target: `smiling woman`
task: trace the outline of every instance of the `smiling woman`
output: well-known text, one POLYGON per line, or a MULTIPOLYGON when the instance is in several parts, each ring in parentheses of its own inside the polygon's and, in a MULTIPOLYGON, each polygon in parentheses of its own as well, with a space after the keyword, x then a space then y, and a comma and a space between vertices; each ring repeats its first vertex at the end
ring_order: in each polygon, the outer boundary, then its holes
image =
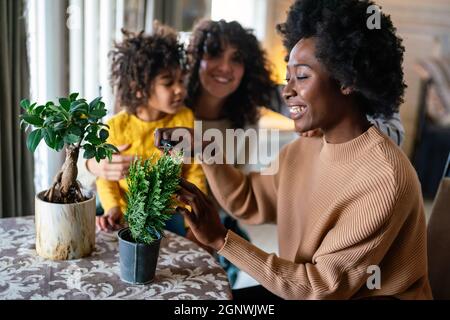
MULTIPOLYGON (((286 299, 432 299, 427 272, 426 233, 424 209, 418 177, 406 156, 386 135, 367 121, 367 115, 390 115, 397 110, 402 99, 404 88, 402 68, 403 48, 388 15, 381 13, 381 29, 366 29, 367 7, 374 5, 372 1, 349 0, 333 1, 299 0, 289 9, 287 22, 279 27, 284 37, 286 47, 290 52, 287 73, 288 82, 283 94, 288 104, 298 132, 319 129, 324 133, 324 137, 300 138, 286 146, 280 153, 276 163, 280 169, 273 175, 253 172, 247 175, 228 165, 211 164, 205 156, 202 166, 213 194, 223 208, 242 221, 252 224, 277 223, 280 256, 264 252, 219 223, 217 211, 207 198, 192 184, 184 182, 179 193, 180 199, 191 206, 192 212, 182 209, 192 231, 200 242, 217 250, 221 255, 246 272, 272 293, 286 299), (381 278, 377 290, 368 282, 371 270, 379 270, 381 278), (383 52, 374 52, 371 48, 383 48, 383 52)), ((171 133, 171 129, 164 129, 162 135, 171 133)))

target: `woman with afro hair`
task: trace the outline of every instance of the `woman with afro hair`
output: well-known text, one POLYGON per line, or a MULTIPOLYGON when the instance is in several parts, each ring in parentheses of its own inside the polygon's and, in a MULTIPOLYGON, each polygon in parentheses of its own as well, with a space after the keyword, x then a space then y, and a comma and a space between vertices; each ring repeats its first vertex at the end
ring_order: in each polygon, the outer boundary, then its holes
MULTIPOLYGON (((211 163, 205 155, 202 166, 214 196, 224 208, 241 221, 252 224, 277 223, 279 246, 279 256, 261 250, 222 225, 217 211, 211 201, 193 184, 183 181, 178 198, 192 207, 191 211, 180 208, 197 239, 205 245, 210 247, 258 281, 262 286, 235 292, 235 298, 270 299, 270 293, 285 299, 432 299, 427 272, 426 227, 422 196, 417 176, 407 157, 398 146, 366 119, 368 115, 383 115, 388 117, 399 110, 405 88, 402 67, 404 49, 389 16, 380 12, 380 29, 371 29, 367 27, 368 7, 375 4, 371 1, 345 0, 298 0, 290 8, 286 22, 278 26, 289 54, 286 76, 287 85, 282 92, 299 133, 320 129, 323 133, 323 137, 301 137, 283 148, 274 164, 279 168, 275 174, 253 173, 245 174, 229 165, 211 163)), ((158 134, 159 138, 169 138, 174 129, 162 129, 158 134)), ((184 137, 192 139, 192 131, 184 137)))

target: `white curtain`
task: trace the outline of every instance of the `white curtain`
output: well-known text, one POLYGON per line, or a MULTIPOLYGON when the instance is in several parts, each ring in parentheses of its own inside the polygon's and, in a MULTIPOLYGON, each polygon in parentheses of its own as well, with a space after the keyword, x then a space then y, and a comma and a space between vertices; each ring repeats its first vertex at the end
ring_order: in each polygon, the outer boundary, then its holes
MULTIPOLYGON (((104 121, 113 115, 115 102, 109 80, 110 66, 108 54, 112 47, 114 41, 120 41, 122 36, 121 31, 122 27, 134 31, 150 31, 154 10, 154 0, 28 0, 29 42, 29 49, 31 76, 31 99, 42 103, 50 100, 57 101, 58 97, 66 96, 72 92, 77 92, 89 101, 101 95, 108 109, 108 114, 104 121)), ((37 191, 44 190, 50 186, 53 178, 62 165, 63 155, 50 150, 43 142, 35 154, 35 185, 37 191)))

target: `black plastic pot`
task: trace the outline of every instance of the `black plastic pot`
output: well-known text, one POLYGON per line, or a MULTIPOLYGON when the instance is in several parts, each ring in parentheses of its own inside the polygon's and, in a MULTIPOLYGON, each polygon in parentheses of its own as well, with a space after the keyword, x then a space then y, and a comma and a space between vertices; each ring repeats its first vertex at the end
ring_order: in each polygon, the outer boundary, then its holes
POLYGON ((161 238, 160 238, 149 245, 135 242, 132 237, 129 228, 125 228, 118 231, 119 245, 120 265, 121 279, 122 281, 133 284, 146 284, 153 281, 158 260, 161 238))

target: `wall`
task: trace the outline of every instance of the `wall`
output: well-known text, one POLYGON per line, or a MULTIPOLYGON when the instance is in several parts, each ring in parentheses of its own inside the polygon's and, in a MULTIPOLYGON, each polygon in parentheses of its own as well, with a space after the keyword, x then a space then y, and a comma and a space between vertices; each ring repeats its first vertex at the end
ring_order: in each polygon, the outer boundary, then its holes
POLYGON ((406 51, 405 54, 404 69, 406 82, 408 86, 406 93, 404 105, 401 108, 401 117, 405 127, 406 133, 406 139, 403 147, 406 153, 411 156, 412 146, 416 131, 417 112, 419 93, 419 78, 414 69, 414 65, 418 59, 435 56, 450 54, 450 0, 434 0, 430 1, 416 0, 381 0, 376 2, 382 6, 383 11, 390 14, 394 24, 397 28, 399 35, 403 38, 406 51))
MULTIPOLYGON (((379 0, 375 2, 382 7, 383 12, 390 14, 399 34, 403 39, 406 50, 404 65, 405 79, 408 86, 405 97, 405 102, 401 109, 401 116, 406 132, 406 137, 403 148, 410 157, 416 131, 419 79, 414 70, 414 63, 419 59, 431 56, 437 56, 450 53, 450 0, 379 0)), ((263 42, 271 60, 277 63, 277 74, 280 79, 284 79, 285 66, 282 62, 285 53, 281 43, 280 36, 276 34, 274 25, 285 20, 286 12, 294 0, 268 0, 267 39, 263 42)))

